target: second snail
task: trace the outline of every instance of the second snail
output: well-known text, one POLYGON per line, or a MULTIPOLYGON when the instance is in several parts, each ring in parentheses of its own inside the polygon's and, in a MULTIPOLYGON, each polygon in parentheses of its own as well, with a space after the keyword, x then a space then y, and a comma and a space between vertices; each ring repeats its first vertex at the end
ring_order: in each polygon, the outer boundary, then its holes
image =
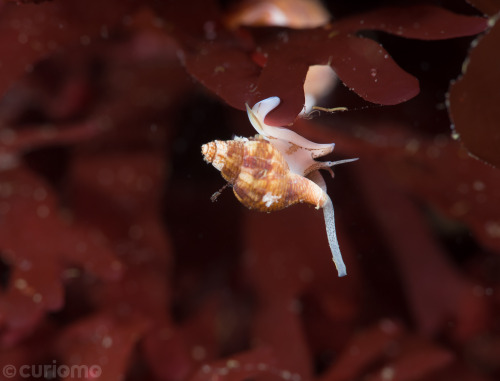
POLYGON ((237 137, 233 140, 223 141, 218 140, 202 145, 202 153, 205 160, 219 170, 239 201, 248 208, 266 212, 276 211, 297 203, 313 204, 317 209, 323 208, 328 239, 333 259, 339 276, 346 276, 346 268, 341 255, 335 229, 333 204, 326 191, 326 185, 319 171, 321 169, 328 170, 333 177, 332 166, 358 159, 350 159, 332 162, 321 162, 314 160, 333 152, 334 144, 316 144, 288 129, 267 125, 264 121, 267 114, 279 105, 280 101, 279 97, 271 97, 257 103, 251 108, 247 105, 247 112, 251 123, 258 133, 254 138, 237 137))

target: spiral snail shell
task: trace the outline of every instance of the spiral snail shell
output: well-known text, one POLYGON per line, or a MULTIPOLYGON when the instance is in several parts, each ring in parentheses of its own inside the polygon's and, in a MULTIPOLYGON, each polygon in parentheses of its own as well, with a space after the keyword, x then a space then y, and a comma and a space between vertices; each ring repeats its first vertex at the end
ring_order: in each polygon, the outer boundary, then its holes
POLYGON ((211 163, 220 170, 223 177, 232 187, 235 195, 241 203, 251 209, 267 212, 283 209, 296 203, 307 203, 319 208, 324 206, 328 196, 319 186, 307 178, 291 172, 285 158, 272 144, 265 140, 257 138, 258 139, 241 139, 226 141, 213 141, 202 146, 202 152, 207 162, 211 163))
POLYGON ((332 166, 358 159, 351 159, 333 162, 319 162, 314 159, 325 155, 333 151, 334 144, 316 144, 288 129, 270 126, 264 123, 265 116, 280 103, 279 97, 272 97, 259 102, 251 109, 247 106, 247 112, 251 123, 259 134, 252 138, 237 138, 227 141, 213 141, 202 146, 202 153, 206 162, 210 163, 221 172, 223 177, 233 189, 235 195, 241 203, 251 209, 267 212, 276 211, 297 203, 307 203, 313 205, 318 209, 323 207, 328 238, 334 261, 340 277, 346 275, 346 269, 341 256, 335 230, 333 204, 326 191, 326 184, 318 170, 327 169, 333 177, 332 166))

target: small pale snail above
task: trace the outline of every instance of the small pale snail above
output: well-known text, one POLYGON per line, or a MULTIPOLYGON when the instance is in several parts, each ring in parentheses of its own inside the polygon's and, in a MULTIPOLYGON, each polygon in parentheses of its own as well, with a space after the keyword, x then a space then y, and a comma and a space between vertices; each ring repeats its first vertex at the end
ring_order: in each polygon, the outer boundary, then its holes
MULTIPOLYGON (((247 112, 251 123, 258 133, 254 138, 245 138, 237 137, 233 140, 225 141, 213 141, 202 146, 202 153, 205 160, 219 170, 224 178, 233 189, 235 195, 241 203, 251 209, 267 212, 283 209, 296 203, 306 203, 314 205, 317 209, 323 208, 328 240, 339 276, 346 276, 346 268, 341 255, 335 229, 333 204, 326 191, 326 184, 319 170, 324 168, 333 176, 332 166, 356 160, 350 159, 332 162, 319 162, 314 159, 332 153, 335 144, 319 144, 311 142, 289 129, 267 125, 264 121, 267 114, 279 105, 280 101, 279 97, 271 97, 256 103, 251 110, 247 104, 247 112)), ((217 197, 220 192, 216 192, 213 197, 217 197)))

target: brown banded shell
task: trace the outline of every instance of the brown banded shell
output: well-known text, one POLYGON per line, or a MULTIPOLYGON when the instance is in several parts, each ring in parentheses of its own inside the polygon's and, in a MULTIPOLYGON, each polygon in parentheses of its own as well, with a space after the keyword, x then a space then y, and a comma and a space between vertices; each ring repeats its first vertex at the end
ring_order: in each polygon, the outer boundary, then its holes
POLYGON ((206 161, 213 164, 221 173, 224 178, 231 185, 236 196, 241 203, 251 209, 268 212, 282 209, 297 203, 307 203, 319 208, 324 206, 328 198, 327 194, 316 184, 307 178, 290 172, 289 167, 284 157, 274 146, 264 139, 239 139, 229 141, 213 141, 202 146, 202 153, 206 161))
MULTIPOLYGON (((258 134, 253 139, 239 138, 229 141, 214 141, 202 146, 202 152, 206 161, 214 165, 233 188, 235 195, 243 204, 251 209, 269 212, 285 208, 296 203, 308 203, 323 209, 328 241, 339 276, 346 276, 346 271, 336 234, 333 203, 326 192, 326 184, 319 170, 328 170, 333 177, 332 167, 339 164, 353 161, 357 159, 324 162, 314 160, 333 152, 334 144, 320 144, 312 142, 286 128, 272 126, 265 123, 266 115, 278 106, 280 102, 279 97, 269 97, 257 103, 251 108, 246 104, 248 118, 258 134)), ((220 191, 212 195, 212 201, 219 195, 220 191)))

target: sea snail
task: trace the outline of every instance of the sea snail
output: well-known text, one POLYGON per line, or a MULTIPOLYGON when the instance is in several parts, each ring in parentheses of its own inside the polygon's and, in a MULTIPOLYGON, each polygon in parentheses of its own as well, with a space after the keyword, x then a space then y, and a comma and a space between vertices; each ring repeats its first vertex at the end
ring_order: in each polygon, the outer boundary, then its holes
POLYGON ((325 169, 333 176, 332 166, 358 159, 350 159, 333 162, 319 162, 313 159, 332 153, 335 144, 319 144, 311 142, 289 129, 267 125, 264 121, 267 114, 279 105, 280 101, 279 97, 271 97, 259 102, 251 109, 246 104, 249 120, 258 133, 254 138, 245 138, 237 137, 233 140, 225 141, 213 141, 202 146, 202 153, 206 162, 210 163, 221 172, 223 177, 233 189, 235 195, 241 203, 251 209, 267 212, 283 209, 296 203, 306 203, 314 205, 318 209, 323 207, 328 240, 339 276, 346 276, 346 268, 341 255, 335 229, 333 204, 326 191, 326 184, 318 170, 325 169))

